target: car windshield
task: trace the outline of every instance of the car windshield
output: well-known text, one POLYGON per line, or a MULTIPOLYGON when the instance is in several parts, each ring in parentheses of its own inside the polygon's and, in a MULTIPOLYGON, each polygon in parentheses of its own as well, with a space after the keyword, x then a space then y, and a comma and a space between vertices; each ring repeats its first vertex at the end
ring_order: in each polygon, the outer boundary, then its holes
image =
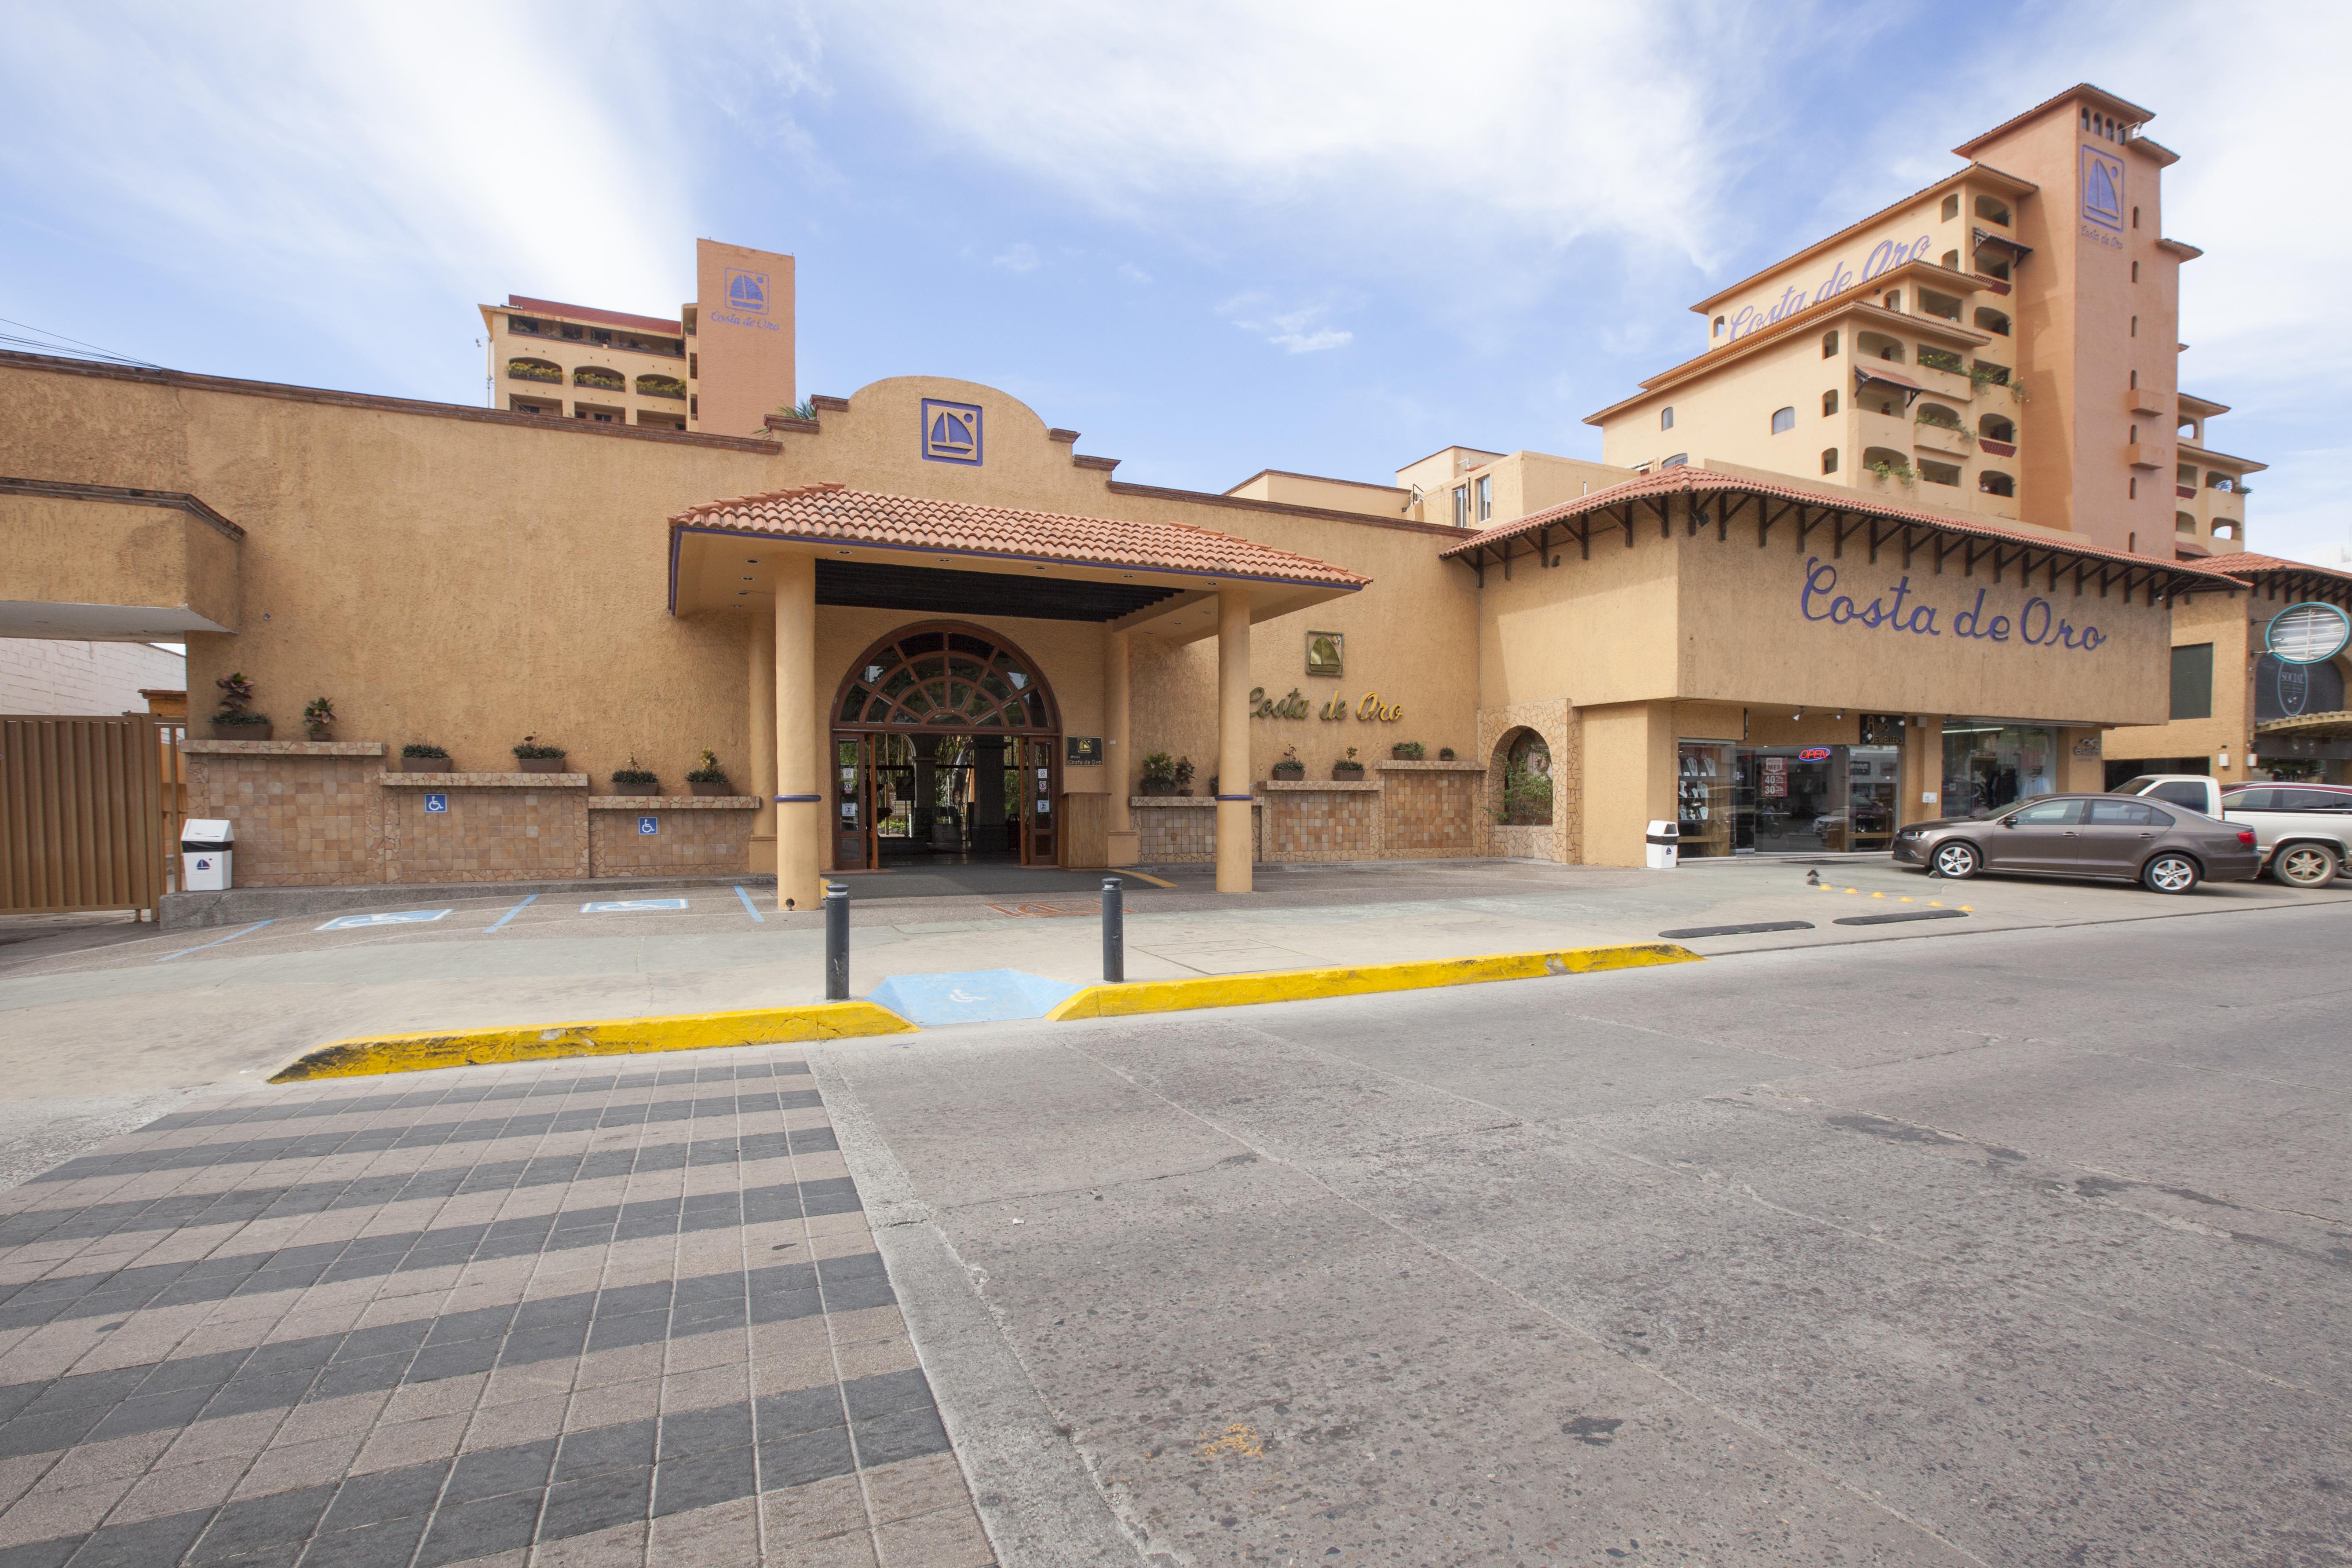
POLYGON ((2157 782, 2157 775, 2140 775, 2130 779, 2106 792, 2110 794, 2127 795, 2138 795, 2150 785, 2157 782))

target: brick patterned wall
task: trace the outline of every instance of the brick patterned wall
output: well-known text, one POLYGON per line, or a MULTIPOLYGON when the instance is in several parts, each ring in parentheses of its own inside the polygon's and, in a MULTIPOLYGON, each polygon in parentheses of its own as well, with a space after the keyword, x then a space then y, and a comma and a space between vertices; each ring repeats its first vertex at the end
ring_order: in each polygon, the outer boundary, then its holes
POLYGON ((1260 817, 1265 858, 1276 862, 1308 862, 1374 859, 1380 858, 1382 821, 1381 784, 1370 783, 1359 784, 1288 787, 1260 786, 1263 802, 1260 817))
POLYGON ((382 748, 300 743, 235 743, 235 748, 190 742, 186 760, 189 817, 226 819, 234 825, 234 881, 247 887, 366 883, 382 879, 383 792, 377 786, 382 748))
POLYGON ((593 797, 587 805, 591 876, 598 877, 689 875, 732 875, 748 869, 750 836, 759 802, 751 797, 593 797), (646 816, 656 819, 657 832, 648 835, 639 832, 639 819, 646 816))
POLYGON ((550 783, 525 788, 439 783, 467 775, 405 775, 426 781, 447 795, 446 813, 427 813, 425 787, 386 787, 384 881, 483 881, 585 877, 590 873, 585 783, 568 786, 553 782, 567 775, 550 775, 550 783))
POLYGON ((1472 856, 1475 851, 1481 774, 1475 767, 1425 763, 1380 763, 1383 816, 1380 858, 1391 859, 1472 856))
POLYGON ((1516 856, 1570 863, 1581 863, 1580 807, 1580 728, 1571 703, 1560 699, 1482 709, 1478 714, 1476 752, 1487 764, 1479 804, 1479 854, 1516 856), (1520 728, 1533 729, 1544 738, 1552 758, 1553 813, 1549 826, 1506 826, 1498 821, 1503 792, 1503 742, 1520 728))
MULTIPOLYGON (((1139 836, 1139 864, 1213 863, 1215 858, 1215 802, 1203 798, 1131 796, 1132 818, 1139 836)), ((1263 801, 1253 808, 1253 861, 1265 859, 1265 814, 1263 801)))

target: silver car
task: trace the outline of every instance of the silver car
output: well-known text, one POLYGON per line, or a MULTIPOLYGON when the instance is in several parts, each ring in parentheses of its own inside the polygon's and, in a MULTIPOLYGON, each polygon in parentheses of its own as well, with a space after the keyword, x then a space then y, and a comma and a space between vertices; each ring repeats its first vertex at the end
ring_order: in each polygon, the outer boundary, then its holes
POLYGON ((2266 869, 2279 880, 2299 888, 2324 888, 2343 873, 2352 845, 2352 788, 2308 784, 2257 784, 2229 787, 2221 793, 2225 816, 2254 830, 2266 869))
POLYGON ((2040 796, 1981 818, 1941 819, 1904 826, 1894 840, 1894 859, 1931 868, 1943 877, 1961 880, 1983 871, 2136 880, 2155 892, 2186 894, 2202 880, 2252 880, 2260 873, 2261 858, 2252 831, 2167 803, 2106 795, 2068 795, 2040 796))

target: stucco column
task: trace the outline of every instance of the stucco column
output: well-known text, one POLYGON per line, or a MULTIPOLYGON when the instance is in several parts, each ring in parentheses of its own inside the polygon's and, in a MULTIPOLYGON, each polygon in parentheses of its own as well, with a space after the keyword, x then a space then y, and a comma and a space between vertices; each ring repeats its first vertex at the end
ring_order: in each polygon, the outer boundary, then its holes
POLYGON ((1943 779, 1942 717, 1938 715, 1914 715, 1906 731, 1906 751, 1902 760, 1901 795, 1897 814, 1898 826, 1949 816, 1951 806, 1942 799, 1943 779), (1924 798, 1930 794, 1937 797, 1933 803, 1924 798))
POLYGON ((1107 629, 1104 639, 1105 767, 1109 788, 1106 863, 1112 867, 1134 865, 1139 858, 1139 839, 1133 824, 1130 796, 1137 784, 1130 743, 1131 718, 1129 659, 1130 633, 1107 629))
POLYGON ((777 792, 775 621, 772 614, 754 615, 747 638, 749 667, 749 792, 760 802, 752 821, 749 868, 755 872, 775 871, 777 808, 772 798, 777 792))
POLYGON ((1253 831, 1247 698, 1251 684, 1249 603, 1246 589, 1221 589, 1218 599, 1218 782, 1216 837, 1216 889, 1221 893, 1246 893, 1253 890, 1253 831))
POLYGON ((778 906, 814 910, 821 904, 822 836, 825 828, 821 782, 815 676, 815 616, 814 557, 790 552, 776 557, 773 619, 776 762, 778 906))

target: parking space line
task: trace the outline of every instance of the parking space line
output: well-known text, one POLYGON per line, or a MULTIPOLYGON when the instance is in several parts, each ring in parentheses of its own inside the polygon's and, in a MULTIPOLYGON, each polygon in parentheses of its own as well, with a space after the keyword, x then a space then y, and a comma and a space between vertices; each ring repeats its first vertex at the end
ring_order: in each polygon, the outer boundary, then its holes
POLYGON ((689 907, 688 900, 682 898, 657 900, 630 900, 591 901, 583 904, 581 912, 629 912, 656 910, 684 910, 689 907))
POLYGON ((764 918, 759 910, 744 887, 738 883, 734 888, 747 912, 755 922, 764 923, 764 918))
POLYGON ((453 912, 448 908, 440 910, 383 912, 337 917, 314 929, 321 931, 435 922, 453 912))
POLYGON ((534 894, 527 897, 507 911, 496 921, 486 929, 485 934, 495 931, 515 918, 524 908, 536 901, 540 895, 534 894))
POLYGON ((254 925, 188 949, 160 956, 155 963, 169 962, 178 957, 228 942, 274 922, 274 917, 260 921, 254 925))

